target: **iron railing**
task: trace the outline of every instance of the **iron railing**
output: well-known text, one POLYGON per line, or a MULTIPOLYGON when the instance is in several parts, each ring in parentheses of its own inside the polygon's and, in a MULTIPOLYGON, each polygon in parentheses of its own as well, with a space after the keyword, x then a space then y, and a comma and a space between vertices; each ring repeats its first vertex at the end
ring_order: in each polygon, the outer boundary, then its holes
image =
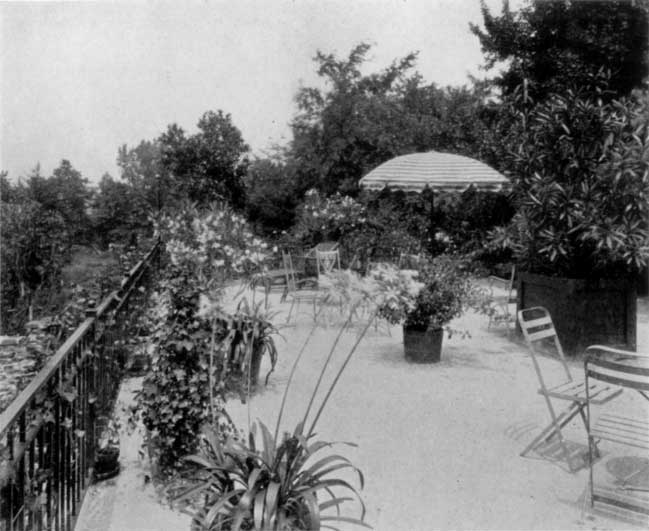
POLYGON ((114 406, 125 359, 124 342, 135 316, 128 308, 135 302, 142 302, 151 273, 158 265, 160 246, 159 242, 126 276, 119 289, 111 293, 94 309, 88 311, 86 318, 64 343, 31 382, 0 415, 0 531, 27 530, 72 531, 92 475, 95 451, 99 434, 99 415, 109 415, 114 406))

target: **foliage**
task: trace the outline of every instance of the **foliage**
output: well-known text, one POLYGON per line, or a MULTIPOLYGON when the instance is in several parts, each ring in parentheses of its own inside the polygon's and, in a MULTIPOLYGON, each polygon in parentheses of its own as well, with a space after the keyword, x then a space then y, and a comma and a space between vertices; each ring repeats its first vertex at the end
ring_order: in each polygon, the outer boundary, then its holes
POLYGON ((256 271, 260 271, 267 256, 267 244, 255 236, 244 218, 234 212, 226 203, 214 203, 205 208, 199 209, 194 204, 186 203, 175 212, 163 215, 156 225, 156 231, 166 244, 166 248, 172 265, 185 268, 201 282, 204 290, 208 290, 216 282, 221 282, 234 277, 249 276, 256 271))
POLYGON ((649 110, 647 97, 624 99, 607 103, 586 87, 583 93, 568 90, 561 94, 553 94, 526 113, 521 113, 518 134, 519 140, 511 155, 514 173, 515 197, 520 210, 508 235, 516 259, 529 271, 559 276, 575 277, 611 275, 624 275, 639 270, 649 258, 649 235, 647 226, 649 197, 649 110))
POLYGON ((298 218, 293 231, 295 239, 305 246, 312 246, 323 241, 338 241, 346 235, 363 226, 366 221, 366 212, 363 206, 349 196, 342 196, 337 193, 329 197, 322 197, 314 188, 306 192, 304 203, 298 208, 298 218))
POLYGON ((480 248, 488 230, 509 220, 514 212, 507 196, 490 192, 480 192, 470 188, 461 194, 455 193, 434 192, 427 188, 420 193, 406 193, 400 190, 390 190, 386 188, 380 191, 365 191, 358 197, 365 210, 366 222, 342 237, 338 242, 346 254, 357 258, 352 266, 362 271, 366 270, 368 263, 380 261, 398 262, 400 254, 417 254, 423 252, 433 255, 450 252, 469 252, 480 248))
MULTIPOLYGON (((164 470, 178 465, 180 457, 194 451, 196 447, 196 435, 205 423, 211 422, 216 426, 224 418, 223 401, 210 385, 215 380, 217 368, 211 361, 211 349, 212 331, 209 323, 198 317, 198 293, 188 283, 185 275, 176 277, 168 275, 163 284, 165 290, 156 294, 150 316, 151 337, 155 347, 150 370, 144 378, 143 387, 137 398, 137 406, 147 431, 145 441, 152 456, 164 470)), ((229 431, 233 428, 224 420, 220 425, 223 431, 229 431)))
POLYGON ((256 436, 256 424, 251 430, 247 444, 230 437, 224 442, 209 429, 204 430, 201 442, 201 452, 185 459, 198 467, 196 486, 176 500, 205 493, 204 510, 194 516, 194 521, 204 530, 242 529, 267 530, 313 530, 337 521, 367 526, 362 521, 340 516, 338 507, 351 498, 334 495, 332 488, 346 489, 358 497, 356 489, 348 482, 331 476, 340 470, 349 469, 357 473, 363 487, 363 475, 344 456, 332 455, 316 460, 318 455, 332 444, 313 440, 313 435, 305 438, 300 426, 291 434, 286 433, 281 442, 276 443, 267 427, 259 421, 260 437, 256 436), (338 509, 338 516, 322 514, 330 509, 338 509), (327 501, 318 501, 318 496, 327 493, 331 496, 327 501))
POLYGON ((448 255, 440 255, 431 262, 423 266, 419 273, 419 280, 425 284, 418 294, 414 304, 414 309, 407 313, 404 326, 418 329, 439 328, 461 314, 467 306, 473 302, 476 296, 476 292, 466 272, 462 270, 457 260, 448 255))
POLYGON ((109 174, 105 174, 99 183, 99 187, 92 200, 92 211, 91 215, 93 228, 96 238, 104 248, 112 242, 121 242, 128 241, 130 236, 134 233, 143 233, 149 228, 150 223, 146 216, 147 206, 144 202, 135 192, 132 186, 125 182, 114 180, 109 174))
POLYGON ((296 214, 296 210, 305 190, 302 184, 296 178, 294 166, 279 157, 257 159, 251 162, 244 180, 246 191, 246 216, 260 233, 269 235, 274 231, 288 230, 293 225, 296 214))
POLYGON ((296 97, 298 112, 292 123, 293 140, 289 152, 290 159, 294 162, 298 179, 327 195, 337 191, 344 195, 357 195, 359 178, 376 166, 398 155, 433 150, 478 156, 489 137, 486 132, 492 119, 486 87, 478 82, 471 88, 440 88, 433 84, 423 85, 421 75, 412 72, 416 58, 416 53, 410 53, 379 72, 365 75, 361 72, 371 46, 362 42, 353 48, 346 58, 340 59, 331 54, 318 52, 315 58, 318 74, 326 84, 325 90, 313 87, 305 87, 299 90, 296 97))
POLYGON ((146 377, 138 403, 144 423, 149 433, 147 443, 164 470, 178 465, 180 456, 195 451, 196 435, 204 424, 219 426, 223 436, 233 429, 223 408, 226 392, 242 384, 251 368, 255 348, 270 356, 273 368, 278 355, 271 335, 276 331, 259 305, 240 303, 235 314, 228 315, 221 307, 222 291, 227 280, 259 270, 263 264, 266 245, 252 234, 243 218, 225 204, 213 204, 207 209, 200 210, 186 203, 177 213, 163 216, 156 228, 166 245, 168 261, 151 318, 156 353, 153 357, 151 371, 146 377))
POLYGON ((428 250, 435 255, 437 250, 444 252, 449 252, 449 245, 439 245, 452 242, 454 247, 461 252, 467 252, 480 248, 487 235, 488 231, 497 226, 501 226, 509 222, 514 214, 514 209, 507 195, 500 193, 478 191, 472 187, 459 194, 439 194, 435 201, 434 211, 437 222, 437 229, 434 234, 428 234, 428 250), (444 241, 443 233, 447 235, 450 241, 444 241))
POLYGON ((158 139, 151 141, 142 140, 135 148, 130 148, 125 144, 118 149, 117 163, 121 171, 121 179, 130 185, 131 192, 139 203, 145 205, 140 215, 150 212, 157 213, 169 208, 176 204, 179 200, 173 175, 162 165, 161 154, 161 143, 158 139))
POLYGON ((58 213, 47 211, 35 201, 27 201, 13 204, 0 202, 0 223, 2 227, 2 243, 0 250, 2 292, 2 328, 4 333, 18 331, 28 318, 27 308, 31 306, 38 290, 55 290, 64 264, 69 260, 70 239, 65 222, 58 213), (17 318, 10 320, 10 308, 17 318))
POLYGON ((368 272, 369 281, 375 284, 377 292, 382 293, 382 299, 378 307, 377 315, 392 324, 403 322, 407 315, 415 309, 415 303, 420 292, 425 286, 414 278, 412 272, 399 270, 396 266, 388 264, 378 264, 368 272))
POLYGON ((266 384, 277 363, 278 353, 273 336, 279 332, 271 321, 275 314, 265 309, 263 301, 250 304, 246 298, 242 298, 237 305, 235 312, 231 314, 224 312, 217 301, 213 301, 206 295, 200 295, 198 315, 212 324, 218 357, 216 361, 220 370, 217 385, 221 390, 239 390, 244 398, 256 384, 255 379, 257 375, 252 372, 255 368, 255 364, 266 354, 269 358, 271 367, 265 379, 266 384))
POLYGON ((645 0, 595 1, 552 1, 536 0, 516 12, 511 12, 508 1, 503 1, 501 16, 493 16, 483 1, 482 6, 484 31, 472 23, 471 30, 478 37, 489 69, 505 61, 504 71, 495 80, 505 94, 510 94, 525 80, 529 81, 531 95, 540 101, 550 93, 586 84, 591 76, 603 69, 610 69, 612 76, 611 88, 616 96, 626 95, 633 89, 642 85, 649 71, 649 3, 645 0))
POLYGON ((87 186, 87 179, 83 178, 80 172, 75 169, 68 160, 63 159, 60 164, 53 172, 52 177, 46 178, 41 176, 37 167, 28 179, 26 191, 30 199, 39 203, 44 210, 52 213, 61 216, 72 241, 79 243, 89 237, 88 229, 90 225, 87 209, 91 194, 87 186))
POLYGON ((250 149, 244 142, 240 131, 232 122, 231 116, 220 110, 216 112, 210 111, 203 114, 197 125, 200 132, 187 137, 184 131, 175 124, 170 125, 165 133, 160 136, 159 141, 162 167, 172 175, 180 197, 202 204, 207 204, 214 201, 223 200, 238 208, 244 207, 245 193, 243 178, 246 173, 248 161, 245 155, 250 149))

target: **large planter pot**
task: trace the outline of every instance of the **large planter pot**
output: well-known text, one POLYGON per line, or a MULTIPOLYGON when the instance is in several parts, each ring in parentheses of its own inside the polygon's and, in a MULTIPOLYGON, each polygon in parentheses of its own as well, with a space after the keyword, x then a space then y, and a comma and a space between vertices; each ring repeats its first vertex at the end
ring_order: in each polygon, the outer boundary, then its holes
MULTIPOLYGON (((250 371, 241 362, 234 364, 233 373, 240 381, 243 386, 247 386, 247 378, 249 374, 250 389, 257 388, 259 379, 261 363, 262 358, 265 351, 262 347, 254 346, 252 352, 250 362, 250 371)), ((230 363, 233 363, 231 358, 230 363)))
POLYGON ((250 363, 250 384, 251 388, 257 387, 260 373, 261 361, 264 353, 264 349, 256 346, 253 350, 250 363))
POLYGON ((536 306, 543 306, 549 311, 565 353, 570 356, 582 353, 589 345, 600 344, 631 350, 636 350, 636 291, 635 282, 618 279, 592 281, 554 277, 520 272, 517 288, 517 306, 519 310, 536 306))
POLYGON ((403 326, 403 334, 404 350, 406 359, 418 363, 434 363, 440 361, 444 332, 443 328, 431 328, 424 330, 403 326))

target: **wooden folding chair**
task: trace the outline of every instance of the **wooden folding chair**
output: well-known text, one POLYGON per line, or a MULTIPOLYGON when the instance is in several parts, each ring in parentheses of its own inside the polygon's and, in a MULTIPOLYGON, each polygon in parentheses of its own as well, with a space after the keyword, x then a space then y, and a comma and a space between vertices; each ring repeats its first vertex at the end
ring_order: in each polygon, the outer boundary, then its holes
POLYGON ((292 259, 291 254, 283 251, 282 256, 284 269, 286 277, 286 288, 284 300, 291 300, 291 306, 288 313, 286 322, 289 323, 294 307, 297 315, 300 302, 307 302, 313 305, 313 316, 315 321, 317 307, 317 303, 322 299, 322 294, 317 286, 317 279, 313 278, 309 278, 297 279, 292 259))
POLYGON ((589 482, 591 506, 598 502, 649 515, 649 490, 646 485, 633 485, 633 477, 643 473, 642 467, 627 474, 625 478, 620 478, 617 487, 612 489, 600 485, 596 490, 594 480, 594 465, 598 450, 596 445, 597 441, 606 441, 617 444, 641 449, 645 455, 649 448, 649 407, 642 408, 644 415, 633 415, 627 408, 622 415, 609 413, 610 407, 603 412, 598 412, 598 417, 595 423, 591 406, 596 405, 591 388, 601 382, 624 389, 636 390, 644 398, 643 405, 647 406, 649 399, 649 356, 641 355, 598 345, 587 348, 587 355, 584 363, 587 400, 586 416, 589 447, 589 482))
MULTIPOLYGON (((571 471, 575 471, 582 465, 583 461, 573 468, 570 451, 560 430, 579 414, 587 428, 587 421, 585 410, 587 403, 586 389, 583 381, 575 381, 571 374, 549 312, 544 307, 532 307, 518 312, 518 321, 528 346, 540 386, 538 393, 542 395, 550 412, 551 422, 521 453, 524 457, 528 452, 556 436, 560 444, 561 452, 571 471), (563 376, 559 381, 547 382, 538 359, 538 355, 545 355, 562 364, 563 376), (567 407, 558 413, 553 404, 552 400, 568 402, 567 407)), ((598 384, 589 390, 592 403, 602 404, 612 399, 621 393, 621 388, 610 384, 598 384)))

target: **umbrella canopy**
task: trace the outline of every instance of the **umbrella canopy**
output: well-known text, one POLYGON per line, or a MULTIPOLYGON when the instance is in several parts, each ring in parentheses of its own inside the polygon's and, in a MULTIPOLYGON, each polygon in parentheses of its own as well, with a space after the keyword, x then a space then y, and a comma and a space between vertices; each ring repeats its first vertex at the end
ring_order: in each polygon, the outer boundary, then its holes
POLYGON ((379 190, 385 187, 407 191, 421 192, 426 186, 437 191, 465 191, 470 185, 481 191, 499 191, 509 185, 509 180, 491 167, 479 161, 468 157, 452 154, 430 151, 430 152, 410 154, 396 157, 378 166, 360 180, 360 187, 371 190, 379 190))

